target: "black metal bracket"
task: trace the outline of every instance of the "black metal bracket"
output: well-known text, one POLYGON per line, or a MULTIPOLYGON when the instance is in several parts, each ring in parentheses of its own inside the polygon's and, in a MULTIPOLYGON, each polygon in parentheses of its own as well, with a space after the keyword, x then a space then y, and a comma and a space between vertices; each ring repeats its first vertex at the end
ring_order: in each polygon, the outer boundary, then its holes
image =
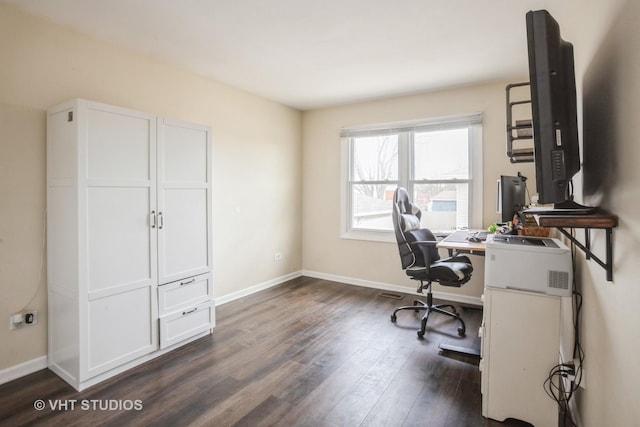
POLYGON ((507 133, 507 155, 511 163, 529 163, 534 161, 533 142, 533 137, 531 119, 528 124, 514 124, 513 115, 513 108, 520 105, 531 104, 531 98, 514 101, 512 101, 511 91, 515 88, 525 86, 530 86, 530 82, 523 82, 510 84, 506 86, 506 113, 507 125, 506 129, 507 133), (529 148, 514 148, 514 142, 519 140, 532 140, 529 148), (520 131, 528 130, 529 132, 524 135, 520 135, 520 131), (513 131, 516 131, 516 135, 514 135, 513 131))
POLYGON ((598 264, 606 271, 606 275, 607 281, 613 281, 613 256, 612 233, 612 228, 605 228, 606 238, 606 261, 604 262, 591 251, 590 244, 590 228, 585 228, 585 243, 584 245, 571 234, 562 227, 556 227, 560 232, 579 248, 584 252, 587 260, 593 259, 598 264))

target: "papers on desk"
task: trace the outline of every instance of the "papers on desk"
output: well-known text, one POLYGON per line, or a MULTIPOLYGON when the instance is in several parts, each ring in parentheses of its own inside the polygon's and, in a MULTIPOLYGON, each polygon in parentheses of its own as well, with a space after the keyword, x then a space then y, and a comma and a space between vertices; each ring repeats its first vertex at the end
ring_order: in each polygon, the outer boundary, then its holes
POLYGON ((485 241, 487 236, 489 233, 487 231, 479 230, 459 230, 449 235, 445 240, 448 243, 481 243, 485 241))
POLYGON ((473 232, 469 230, 458 230, 460 231, 456 231, 447 237, 446 237, 445 241, 449 243, 467 243, 470 241, 466 238, 471 234, 473 234, 473 232))

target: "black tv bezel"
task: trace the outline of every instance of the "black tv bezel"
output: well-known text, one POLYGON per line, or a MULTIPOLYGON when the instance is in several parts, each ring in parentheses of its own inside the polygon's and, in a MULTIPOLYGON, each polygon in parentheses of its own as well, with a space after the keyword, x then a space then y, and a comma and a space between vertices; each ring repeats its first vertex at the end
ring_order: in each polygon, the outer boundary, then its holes
POLYGON ((562 39, 558 22, 545 9, 526 13, 527 38, 534 148, 534 156, 536 176, 536 184, 540 204, 554 203, 560 206, 572 197, 569 191, 569 185, 573 177, 580 169, 580 159, 577 120, 577 107, 573 45, 562 39))

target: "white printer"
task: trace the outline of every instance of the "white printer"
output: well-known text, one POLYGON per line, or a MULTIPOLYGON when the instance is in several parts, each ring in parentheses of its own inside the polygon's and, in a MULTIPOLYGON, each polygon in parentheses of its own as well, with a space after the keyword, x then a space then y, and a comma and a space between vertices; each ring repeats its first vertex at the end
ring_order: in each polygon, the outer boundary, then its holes
POLYGON ((572 292, 573 273, 570 249, 558 239, 495 234, 487 237, 485 258, 485 286, 490 287, 520 290, 559 296, 570 296, 572 292))

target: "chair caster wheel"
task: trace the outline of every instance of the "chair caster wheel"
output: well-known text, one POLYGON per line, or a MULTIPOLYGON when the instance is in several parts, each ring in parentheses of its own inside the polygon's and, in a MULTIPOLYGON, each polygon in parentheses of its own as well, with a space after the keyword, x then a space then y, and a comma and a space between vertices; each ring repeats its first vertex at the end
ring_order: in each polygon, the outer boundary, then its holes
POLYGON ((391 321, 391 322, 395 323, 397 319, 396 315, 391 315, 390 319, 391 321))
POLYGON ((421 339, 424 337, 425 333, 424 331, 418 331, 417 334, 418 338, 421 339))
POLYGON ((458 334, 460 337, 464 337, 465 335, 465 329, 464 329, 461 327, 459 327, 458 330, 458 334))

